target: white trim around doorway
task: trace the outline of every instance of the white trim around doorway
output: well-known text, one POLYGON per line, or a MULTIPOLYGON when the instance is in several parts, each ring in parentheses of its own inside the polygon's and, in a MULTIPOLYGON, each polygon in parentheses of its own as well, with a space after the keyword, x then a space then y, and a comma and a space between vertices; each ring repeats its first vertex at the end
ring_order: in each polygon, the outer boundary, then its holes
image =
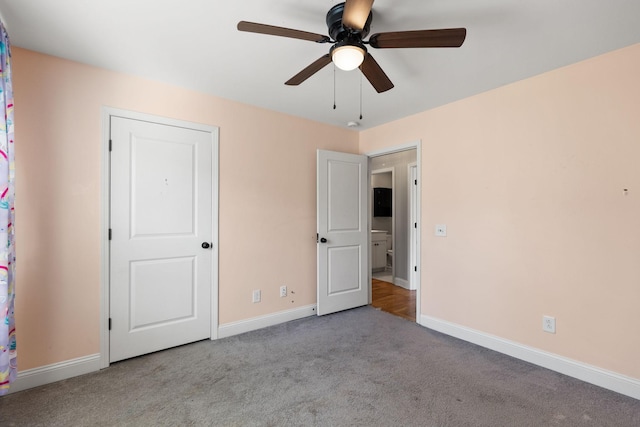
POLYGON ((408 196, 409 202, 409 226, 412 231, 410 233, 410 248, 409 253, 410 265, 410 269, 408 285, 408 290, 416 290, 417 286, 417 270, 411 269, 411 265, 415 267, 419 265, 419 260, 417 257, 417 250, 419 239, 418 231, 416 227, 411 225, 413 223, 417 224, 419 221, 417 199, 419 193, 418 190, 418 182, 417 173, 418 169, 417 162, 408 163, 407 177, 408 175, 408 186, 409 192, 408 196))
MULTIPOLYGON (((395 167, 388 168, 384 168, 372 170, 369 171, 369 177, 371 181, 373 175, 376 175, 386 173, 391 173, 391 179, 392 197, 395 197, 395 167)), ((396 207, 396 203, 392 201, 392 227, 391 231, 392 241, 392 247, 395 247, 395 232, 396 234, 395 225, 396 207)), ((392 264, 391 275, 394 280, 395 285, 395 261, 392 256, 392 264)), ((372 221, 373 219, 373 210, 371 210, 369 220, 372 221)), ((373 265, 373 261, 371 261, 370 270, 372 270, 373 265)), ((370 203, 373 207, 373 195, 370 203)), ((373 254, 370 254, 370 259, 373 260, 373 254)), ((370 182, 370 190, 374 187, 370 182)))
POLYGON ((420 322, 421 316, 421 271, 422 267, 421 258, 421 174, 421 158, 422 160, 421 147, 422 143, 420 139, 415 141, 404 144, 364 153, 369 158, 381 156, 409 150, 416 149, 416 156, 417 176, 418 186, 417 184, 416 217, 418 218, 417 225, 417 237, 416 258, 418 261, 417 272, 415 272, 416 286, 416 322, 420 322))

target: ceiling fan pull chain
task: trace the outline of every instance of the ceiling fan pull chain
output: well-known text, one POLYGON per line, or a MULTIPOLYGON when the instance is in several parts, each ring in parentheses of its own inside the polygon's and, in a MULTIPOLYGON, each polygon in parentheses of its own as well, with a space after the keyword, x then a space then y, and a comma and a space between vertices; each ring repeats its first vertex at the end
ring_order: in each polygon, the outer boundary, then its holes
POLYGON ((362 73, 360 73, 360 114, 359 119, 361 120, 363 119, 362 110, 362 79, 362 73))
POLYGON ((336 68, 334 63, 333 78, 333 87, 334 85, 333 92, 333 108, 335 111, 336 107, 336 68))

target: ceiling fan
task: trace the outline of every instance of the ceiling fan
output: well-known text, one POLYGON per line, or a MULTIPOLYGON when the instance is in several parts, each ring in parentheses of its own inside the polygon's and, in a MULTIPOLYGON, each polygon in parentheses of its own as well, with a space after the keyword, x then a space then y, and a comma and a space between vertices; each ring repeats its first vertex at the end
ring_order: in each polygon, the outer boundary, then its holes
POLYGON ((392 89, 394 85, 368 51, 365 45, 378 49, 407 48, 461 47, 466 37, 466 28, 388 32, 373 34, 367 41, 363 40, 369 33, 372 20, 372 8, 374 0, 348 0, 331 7, 326 16, 329 36, 292 29, 244 21, 240 21, 237 26, 239 31, 250 32, 306 40, 318 43, 329 43, 333 44, 328 53, 318 59, 287 81, 285 85, 298 85, 332 62, 339 68, 347 71, 359 68, 378 93, 392 89))

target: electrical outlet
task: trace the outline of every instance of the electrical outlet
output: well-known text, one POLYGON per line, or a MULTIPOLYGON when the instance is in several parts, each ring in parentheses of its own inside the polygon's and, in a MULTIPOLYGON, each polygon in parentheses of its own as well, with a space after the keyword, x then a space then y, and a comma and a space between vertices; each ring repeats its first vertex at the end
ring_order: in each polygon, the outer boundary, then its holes
POLYGON ((259 303, 261 300, 261 290, 254 290, 252 296, 252 302, 255 303, 259 303))
POLYGON ((556 320, 554 317, 550 316, 543 316, 543 331, 554 334, 556 333, 556 320))
POLYGON ((280 287, 280 297, 286 297, 287 295, 287 287, 288 286, 284 285, 280 287))

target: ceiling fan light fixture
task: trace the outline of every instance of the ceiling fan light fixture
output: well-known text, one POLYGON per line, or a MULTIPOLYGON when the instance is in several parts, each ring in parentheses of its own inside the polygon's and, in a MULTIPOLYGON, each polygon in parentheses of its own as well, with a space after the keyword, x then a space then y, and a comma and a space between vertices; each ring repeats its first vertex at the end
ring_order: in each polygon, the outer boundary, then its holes
POLYGON ((346 44, 341 46, 337 46, 331 51, 332 60, 337 67, 345 71, 350 71, 359 67, 364 60, 366 51, 361 47, 356 45, 346 44))

